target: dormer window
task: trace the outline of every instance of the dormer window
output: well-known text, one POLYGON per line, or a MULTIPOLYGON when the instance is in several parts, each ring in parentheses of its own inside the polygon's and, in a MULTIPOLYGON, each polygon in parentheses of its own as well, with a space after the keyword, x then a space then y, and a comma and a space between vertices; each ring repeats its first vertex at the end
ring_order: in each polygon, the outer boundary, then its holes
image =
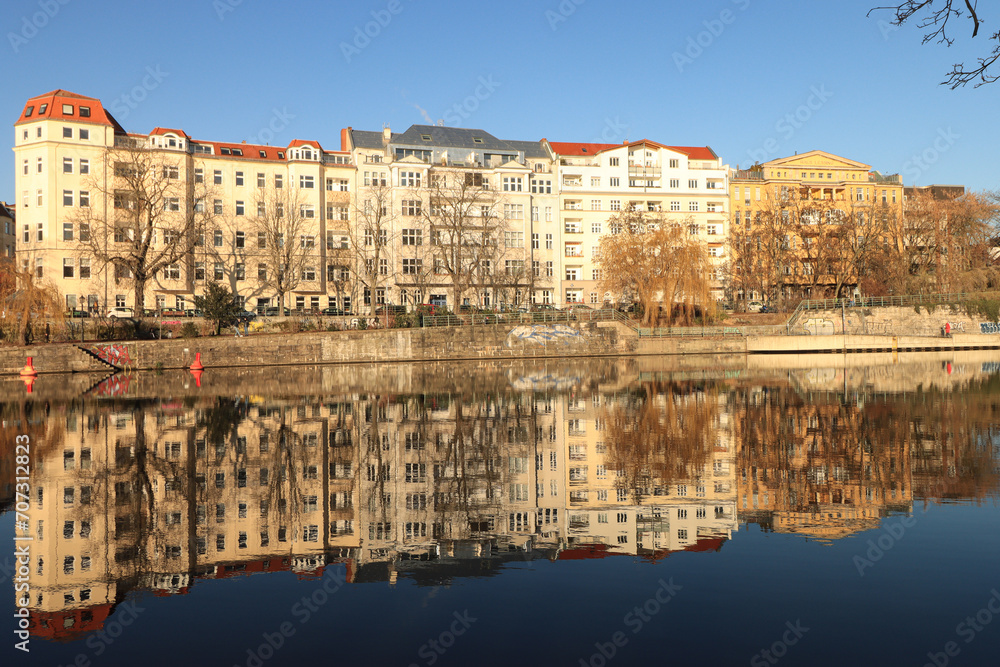
POLYGON ((431 141, 432 139, 431 135, 427 134, 424 134, 420 136, 423 141, 431 141))
POLYGON ((278 154, 278 158, 281 159, 285 159, 285 155, 283 151, 279 151, 278 154))
POLYGON ((24 115, 26 118, 31 116, 33 112, 34 108, 33 104, 32 106, 27 106, 24 115))
POLYGON ((263 150, 259 150, 259 154, 260 158, 266 158, 266 152, 263 150))
POLYGON ((243 152, 241 148, 233 148, 232 151, 233 155, 239 156, 243 156, 243 152))
POLYGON ((72 104, 62 104, 62 113, 65 115, 74 115, 74 108, 72 104))
POLYGON ((483 139, 478 137, 474 137, 473 139, 474 143, 481 144, 483 143, 483 139))
POLYGON ((308 148, 302 150, 302 159, 311 160, 312 158, 312 152, 308 148))
POLYGON ((169 137, 167 141, 168 148, 169 147, 175 147, 177 146, 177 142, 175 138, 171 137, 169 137))
POLYGON ((232 153, 231 149, 227 147, 222 147, 221 150, 221 154, 226 155, 231 155, 232 153))
POLYGON ((90 107, 80 106, 79 109, 79 117, 91 117, 91 111, 90 107))
POLYGON ((39 115, 45 114, 47 110, 48 105, 49 104, 45 103, 39 106, 39 115))

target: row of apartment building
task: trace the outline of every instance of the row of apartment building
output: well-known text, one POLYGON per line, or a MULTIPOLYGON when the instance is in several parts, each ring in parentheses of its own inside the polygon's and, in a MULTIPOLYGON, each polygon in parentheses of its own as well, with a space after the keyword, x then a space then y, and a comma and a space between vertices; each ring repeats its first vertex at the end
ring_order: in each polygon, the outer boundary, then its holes
POLYGON ((342 129, 339 150, 330 150, 314 140, 295 140, 283 147, 195 140, 182 130, 158 127, 147 134, 128 134, 97 99, 57 90, 28 100, 15 124, 16 216, 5 229, 4 248, 15 247, 19 266, 59 289, 68 307, 99 311, 110 306, 133 306, 129 275, 98 261, 92 248, 113 249, 126 238, 114 227, 129 205, 116 183, 124 176, 119 151, 142 149, 156 160, 171 191, 154 217, 167 226, 150 239, 152 253, 179 242, 168 221, 197 217, 205 222, 190 252, 161 268, 146 289, 146 305, 184 309, 211 279, 229 284, 252 310, 279 305, 273 278, 280 270, 258 221, 273 207, 287 205, 300 220, 290 240, 302 254, 282 305, 303 310, 331 307, 357 312, 381 303, 497 306, 502 303, 614 303, 624 296, 604 290, 595 257, 611 216, 630 208, 658 214, 684 225, 711 255, 711 292, 719 301, 726 296, 728 240, 733 225, 748 224, 753 216, 789 190, 849 208, 880 203, 901 208, 904 194, 899 176, 879 176, 869 165, 819 151, 773 160, 748 170, 731 170, 710 147, 673 146, 646 139, 613 144, 505 140, 479 130, 415 124, 403 132, 342 129), (457 287, 449 261, 442 202, 459 190, 470 205, 470 236, 490 253, 467 254, 478 267, 457 287))

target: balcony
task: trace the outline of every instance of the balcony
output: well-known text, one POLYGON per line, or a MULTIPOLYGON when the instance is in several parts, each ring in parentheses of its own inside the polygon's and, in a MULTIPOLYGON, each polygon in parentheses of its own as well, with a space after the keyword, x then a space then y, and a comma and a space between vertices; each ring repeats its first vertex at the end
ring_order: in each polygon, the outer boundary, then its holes
POLYGON ((662 171, 660 167, 656 166, 629 165, 629 177, 654 178, 660 178, 662 171))
POLYGON ((763 172, 760 170, 732 170, 730 176, 731 180, 739 180, 760 181, 764 181, 763 172))
POLYGON ((564 203, 563 210, 574 211, 583 211, 582 202, 576 201, 568 201, 564 203))

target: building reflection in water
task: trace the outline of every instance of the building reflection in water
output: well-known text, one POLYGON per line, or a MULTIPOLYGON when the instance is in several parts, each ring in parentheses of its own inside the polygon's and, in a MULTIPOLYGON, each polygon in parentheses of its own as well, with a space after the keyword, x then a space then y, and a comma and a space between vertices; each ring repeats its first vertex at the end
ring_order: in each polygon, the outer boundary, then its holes
POLYGON ((162 595, 184 594, 199 579, 288 570, 302 577, 318 577, 326 566, 342 563, 351 582, 395 581, 399 575, 435 585, 458 576, 496 572, 506 560, 600 558, 618 555, 657 561, 679 551, 718 551, 742 523, 829 540, 877 527, 888 513, 911 511, 915 499, 980 498, 996 494, 994 413, 998 394, 971 392, 958 396, 918 394, 849 401, 836 394, 805 395, 788 384, 757 385, 738 381, 641 381, 603 392, 583 383, 543 390, 448 394, 302 396, 282 399, 249 397, 147 401, 81 401, 58 404, 3 404, 3 442, 27 432, 35 443, 31 507, 36 542, 32 576, 33 634, 50 639, 72 639, 99 628, 129 591, 143 589, 162 595))

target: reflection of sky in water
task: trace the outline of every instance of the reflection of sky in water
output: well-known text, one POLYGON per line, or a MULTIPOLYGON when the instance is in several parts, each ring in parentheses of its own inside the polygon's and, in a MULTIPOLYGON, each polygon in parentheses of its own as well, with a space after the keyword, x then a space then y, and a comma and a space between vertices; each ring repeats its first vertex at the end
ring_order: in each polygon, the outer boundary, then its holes
MULTIPOLYGON (((640 383, 603 371, 600 384, 576 369, 500 369, 511 388, 467 393, 356 393, 126 401, 52 402, 26 419, 19 404, 4 404, 4 438, 30 423, 34 459, 32 521, 44 520, 31 569, 33 634, 28 664, 68 664, 81 652, 96 664, 245 664, 273 652, 262 664, 307 664, 335 658, 339 664, 578 664, 615 649, 614 662, 743 663, 774 647, 791 624, 809 629, 795 643, 777 647, 789 664, 920 664, 955 640, 963 664, 982 664, 1000 648, 1000 636, 991 625, 969 638, 956 625, 989 603, 1000 550, 1000 515, 997 511, 997 427, 991 416, 1000 397, 993 362, 927 363, 922 382, 956 382, 948 393, 866 391, 854 374, 843 369, 804 368, 763 380, 721 371, 711 380, 646 374, 640 383)), ((869 387, 916 374, 884 366, 868 373, 869 387)), ((13 513, 6 512, 0 526, 13 533, 13 513)))

